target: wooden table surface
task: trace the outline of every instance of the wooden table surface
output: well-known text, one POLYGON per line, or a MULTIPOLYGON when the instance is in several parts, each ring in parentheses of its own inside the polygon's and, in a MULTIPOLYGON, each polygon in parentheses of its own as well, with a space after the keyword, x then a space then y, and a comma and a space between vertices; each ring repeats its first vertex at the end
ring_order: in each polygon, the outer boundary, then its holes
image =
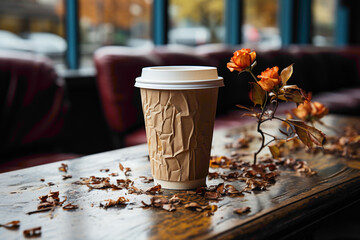
MULTIPOLYGON (((41 237, 45 239, 207 239, 225 239, 240 238, 266 239, 271 236, 285 236, 290 232, 294 232, 356 201, 360 195, 360 171, 355 167, 359 165, 356 161, 350 164, 344 159, 321 153, 314 155, 303 151, 297 155, 308 162, 310 167, 318 171, 318 175, 310 177, 302 176, 292 170, 282 170, 274 185, 270 186, 266 191, 249 192, 240 197, 223 196, 219 201, 207 200, 202 196, 190 194, 183 191, 162 190, 162 196, 171 197, 175 192, 187 202, 196 202, 202 205, 210 204, 219 207, 211 217, 203 212, 198 212, 179 206, 176 211, 170 212, 156 208, 144 208, 141 200, 149 204, 151 195, 141 194, 128 194, 126 189, 115 191, 94 189, 90 191, 86 185, 73 184, 82 177, 108 177, 109 173, 119 173, 118 177, 110 177, 111 182, 125 178, 124 173, 119 170, 119 163, 132 169, 128 178, 134 181, 134 186, 141 189, 148 189, 153 183, 145 183, 140 176, 151 176, 147 150, 147 145, 136 146, 88 156, 72 160, 49 164, 6 173, 0 174, 0 225, 15 220, 20 220, 21 224, 19 230, 10 230, 0 227, 0 239, 23 239, 23 230, 39 226, 43 227, 41 237), (25 213, 35 210, 39 203, 38 196, 46 195, 51 191, 60 191, 60 200, 67 196, 67 203, 77 204, 80 208, 73 211, 65 211, 59 206, 52 212, 44 212, 29 215, 25 213), (128 198, 130 203, 126 206, 103 209, 99 204, 107 199, 116 199, 121 196, 128 198), (64 173, 59 171, 60 163, 68 163, 68 172, 73 178, 63 180, 64 173), (234 208, 251 207, 250 212, 242 215, 234 214, 234 208), (100 172, 100 169, 109 169, 109 172, 100 172), (54 186, 49 186, 47 182, 53 182, 54 186)), ((214 134, 212 155, 229 155, 232 150, 225 148, 225 143, 231 142, 243 134, 243 128, 217 130, 214 134)), ((329 115, 325 120, 329 125, 340 126, 359 123, 359 118, 349 118, 329 115)), ((220 178, 207 181, 208 186, 224 182, 220 178)), ((244 186, 243 182, 238 181, 230 183, 240 190, 244 186)), ((218 171, 222 172, 231 171, 224 169, 210 169, 210 172, 218 171)), ((274 123, 270 123, 269 129, 274 129, 274 123)), ((247 125, 246 129, 253 128, 247 125)))

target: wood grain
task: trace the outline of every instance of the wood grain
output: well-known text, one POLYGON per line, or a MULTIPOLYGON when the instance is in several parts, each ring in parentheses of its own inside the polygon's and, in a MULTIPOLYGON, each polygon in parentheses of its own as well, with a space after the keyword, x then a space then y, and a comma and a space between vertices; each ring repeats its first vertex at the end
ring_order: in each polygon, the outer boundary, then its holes
MULTIPOLYGON (((141 201, 150 202, 151 195, 127 194, 127 190, 89 190, 88 186, 75 184, 82 177, 107 177, 109 173, 118 172, 119 176, 109 178, 113 181, 126 178, 119 168, 119 163, 132 169, 128 177, 133 180, 136 187, 146 190, 154 183, 144 183, 140 176, 151 176, 147 153, 147 144, 61 162, 68 164, 68 174, 72 175, 71 179, 61 180, 64 173, 59 171, 60 163, 54 163, 6 173, 0 174, 0 225, 15 220, 21 220, 20 230, 8 230, 0 227, 0 239, 20 239, 24 229, 41 226, 43 239, 225 239, 242 238, 263 239, 272 236, 284 236, 290 231, 296 231, 328 215, 357 200, 360 195, 360 170, 349 167, 345 159, 319 153, 315 155, 303 151, 296 153, 296 157, 306 160, 312 168, 318 171, 318 176, 304 177, 291 170, 282 170, 275 184, 264 191, 245 193, 243 197, 224 197, 218 201, 210 201, 201 196, 188 194, 184 191, 163 190, 160 196, 169 197, 176 193, 186 203, 194 201, 202 205, 213 204, 217 205, 218 209, 213 216, 207 216, 206 212, 198 212, 187 209, 182 205, 173 212, 155 208, 143 208, 141 201), (29 215, 25 213, 36 209, 39 202, 38 197, 49 193, 49 191, 60 191, 60 198, 67 197, 66 203, 78 204, 79 209, 67 212, 58 207, 54 211, 29 215), (107 199, 116 199, 121 196, 128 198, 130 202, 128 205, 105 209, 98 206, 107 199), (249 213, 242 215, 234 214, 234 209, 248 206, 252 209, 249 213), (109 169, 109 172, 100 172, 100 169, 109 169), (54 186, 49 186, 47 182, 53 182, 54 186), (44 183, 39 179, 45 179, 44 183)), ((212 155, 229 155, 232 150, 224 148, 225 142, 230 142, 243 134, 246 128, 248 133, 253 126, 240 126, 239 128, 218 130, 214 133, 212 155)), ((325 119, 327 123, 336 126, 359 123, 359 119, 331 116, 325 119)), ((215 185, 224 181, 218 179, 208 180, 207 185, 215 185)), ((240 189, 244 186, 244 182, 232 182, 231 184, 240 189)), ((276 123, 271 123, 267 129, 276 129, 276 123)), ((210 169, 211 172, 216 171, 227 172, 225 169, 210 169)), ((251 151, 257 148, 255 144, 245 151, 251 151)))

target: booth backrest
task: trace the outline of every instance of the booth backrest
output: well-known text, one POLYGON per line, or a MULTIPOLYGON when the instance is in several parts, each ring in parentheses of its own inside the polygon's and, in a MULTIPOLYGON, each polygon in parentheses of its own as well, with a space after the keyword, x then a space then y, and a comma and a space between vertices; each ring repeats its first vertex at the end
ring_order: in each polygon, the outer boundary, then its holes
POLYGON ((27 148, 31 149, 46 146, 59 135, 63 126, 66 113, 68 108, 68 104, 64 95, 64 88, 63 81, 59 79, 49 59, 30 54, 7 51, 0 51, 0 155, 21 151, 27 148))

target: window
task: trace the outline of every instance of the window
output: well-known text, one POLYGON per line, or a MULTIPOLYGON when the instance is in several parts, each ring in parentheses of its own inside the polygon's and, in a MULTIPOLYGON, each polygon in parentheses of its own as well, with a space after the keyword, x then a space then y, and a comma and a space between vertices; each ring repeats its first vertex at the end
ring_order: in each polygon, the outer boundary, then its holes
POLYGON ((51 57, 54 61, 58 63, 62 62, 63 56, 66 50, 66 42, 64 38, 64 30, 61 9, 62 0, 19 0, 15 1, 11 0, 0 0, 0 49, 9 49, 13 50, 33 52, 51 57))
POLYGON ((183 44, 195 46, 207 43, 218 43, 224 41, 224 22, 223 18, 224 14, 224 0, 169 0, 169 23, 168 42, 170 43, 183 44))
MULTIPOLYGON (((76 69, 78 64, 77 53, 81 55, 81 67, 87 67, 92 66, 92 55, 97 48, 107 45, 140 46, 153 46, 153 37, 165 34, 152 34, 153 9, 156 0, 70 0, 66 2, 78 6, 78 18, 75 18, 77 8, 73 6, 66 11, 65 0, 0 0, 0 49, 10 49, 33 52, 51 57, 61 70, 65 60, 77 63, 72 68, 76 69), (66 12, 75 19, 68 18, 67 26, 79 26, 79 44, 70 37, 68 47, 65 38, 65 21, 66 12)), ((255 47, 269 49, 277 48, 285 44, 302 43, 293 35, 303 36, 304 31, 310 38, 304 44, 308 44, 311 36, 312 43, 317 46, 324 46, 335 45, 335 38, 339 38, 340 32, 334 32, 346 26, 350 27, 348 16, 344 16, 341 26, 335 18, 340 16, 337 6, 338 0, 307 0, 306 8, 298 8, 304 1, 270 0, 244 0, 237 2, 237 0, 163 0, 161 6, 157 6, 156 17, 169 15, 169 23, 156 25, 155 29, 161 29, 160 33, 168 30, 168 42, 193 46, 210 43, 225 43, 225 17, 235 15, 238 25, 227 24, 231 41, 226 40, 232 44, 240 43, 239 23, 242 23, 242 41, 249 47, 255 47), (303 24, 300 33, 296 30, 303 15, 298 13, 305 13, 310 17, 310 7, 312 24, 303 24), (281 20, 282 32, 282 37, 280 37, 279 19, 281 20), (230 3, 236 3, 236 8, 232 8, 230 3)), ((77 36, 76 29, 72 31, 72 36, 77 36)), ((344 38, 348 35, 346 31, 342 31, 344 38)), ((349 43, 344 39, 343 44, 349 43)), ((161 44, 167 40, 162 39, 161 44)), ((345 3, 344 8, 349 8, 345 3)))
POLYGON ((312 41, 315 46, 325 46, 334 45, 335 27, 335 12, 336 0, 313 0, 312 5, 313 27, 313 34, 312 41))
MULTIPOLYGON (((137 46, 152 45, 151 36, 151 24, 152 0, 79 0, 79 16, 81 48, 81 52, 83 56, 92 56, 93 53, 98 47, 108 45, 116 45, 137 46)), ((86 58, 91 62, 93 58, 86 58)), ((82 63, 82 65, 87 65, 86 63, 82 63)))
POLYGON ((278 24, 278 0, 269 0, 265 1, 261 0, 244 0, 244 21, 242 29, 243 33, 243 42, 247 44, 253 44, 259 47, 266 48, 277 48, 281 46, 281 41, 278 24))

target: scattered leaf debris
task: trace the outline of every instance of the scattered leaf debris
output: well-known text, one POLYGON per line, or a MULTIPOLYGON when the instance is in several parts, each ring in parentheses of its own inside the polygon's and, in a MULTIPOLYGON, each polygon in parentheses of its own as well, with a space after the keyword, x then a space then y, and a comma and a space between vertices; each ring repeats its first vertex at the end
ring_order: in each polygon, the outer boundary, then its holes
POLYGON ((107 169, 100 169, 100 172, 109 172, 111 170, 107 169))
POLYGON ((20 226, 20 221, 18 220, 14 220, 16 221, 12 221, 5 224, 0 224, 0 227, 3 227, 10 230, 15 230, 19 228, 20 226))
POLYGON ((353 159, 357 160, 360 159, 360 127, 358 126, 346 126, 343 132, 343 136, 329 137, 327 138, 327 142, 324 147, 324 152, 330 154, 347 158, 348 159, 353 159))
POLYGON ((56 206, 62 206, 62 204, 67 200, 66 196, 65 199, 62 201, 60 201, 59 195, 59 191, 53 192, 49 191, 51 192, 49 194, 38 197, 38 198, 40 201, 40 202, 37 207, 37 210, 26 213, 29 215, 36 213, 44 212, 52 210, 50 211, 53 211, 54 210, 56 206))
POLYGON ((23 233, 24 237, 28 238, 37 237, 41 236, 41 227, 34 227, 36 228, 27 229, 23 231, 23 233))

